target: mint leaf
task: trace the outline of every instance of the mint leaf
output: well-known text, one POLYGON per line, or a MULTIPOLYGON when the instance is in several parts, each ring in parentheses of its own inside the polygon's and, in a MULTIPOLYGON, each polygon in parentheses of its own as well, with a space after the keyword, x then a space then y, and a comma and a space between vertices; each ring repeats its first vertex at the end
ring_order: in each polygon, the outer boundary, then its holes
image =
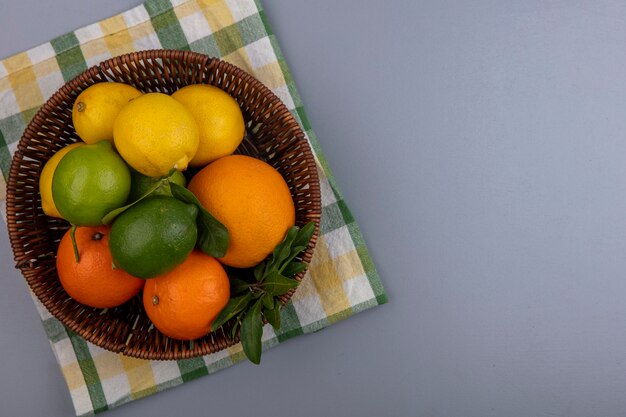
POLYGON ((279 296, 284 294, 288 292, 299 285, 299 282, 293 279, 286 277, 275 271, 266 278, 262 284, 263 289, 268 293, 274 296, 279 296))
POLYGON ((297 235, 292 243, 292 247, 304 246, 304 247, 308 246, 309 242, 315 231, 315 223, 312 221, 303 226, 298 232, 297 235))
POLYGON ((186 188, 178 184, 171 182, 170 187, 173 196, 180 200, 197 206, 199 210, 197 218, 198 233, 197 246, 205 253, 214 257, 219 258, 224 256, 228 247, 229 241, 229 236, 227 228, 205 209, 194 195, 186 188))
POLYGON ((103 225, 108 225, 112 223, 115 218, 125 211, 139 202, 146 198, 154 192, 161 186, 167 183, 167 179, 155 182, 143 195, 131 203, 113 210, 108 213, 103 217, 101 221, 103 225))
POLYGON ((225 307, 220 312, 214 320, 211 326, 211 331, 214 331, 221 327, 223 324, 242 311, 249 305, 253 298, 251 292, 246 294, 238 297, 231 298, 225 307))
POLYGON ((281 324, 280 307, 279 309, 280 304, 278 301, 275 306, 271 309, 263 308, 263 314, 268 323, 276 330, 280 329, 281 324))
POLYGON ((264 308, 269 309, 273 309, 274 307, 274 300, 272 295, 268 293, 261 298, 264 308))
POLYGON ((232 329, 231 332, 231 339, 234 340, 237 333, 241 325, 241 318, 238 318, 234 324, 232 329))
POLYGON ((247 312, 243 318, 241 326, 241 339, 244 353, 251 362, 259 365, 262 351, 262 333, 261 308, 261 302, 257 301, 252 308, 252 309, 247 312))
POLYGON ((282 263, 289 255, 291 251, 291 245, 296 236, 298 232, 298 228, 296 226, 292 226, 288 231, 285 236, 281 243, 276 246, 273 251, 271 260, 269 264, 270 267, 279 267, 282 263))
POLYGON ((308 265, 304 263, 296 261, 295 261, 288 263, 284 268, 281 274, 287 277, 292 277, 307 269, 308 265))
POLYGON ((234 277, 229 277, 230 281, 230 285, 231 293, 234 294, 240 294, 248 291, 251 285, 251 284, 241 279, 234 277))

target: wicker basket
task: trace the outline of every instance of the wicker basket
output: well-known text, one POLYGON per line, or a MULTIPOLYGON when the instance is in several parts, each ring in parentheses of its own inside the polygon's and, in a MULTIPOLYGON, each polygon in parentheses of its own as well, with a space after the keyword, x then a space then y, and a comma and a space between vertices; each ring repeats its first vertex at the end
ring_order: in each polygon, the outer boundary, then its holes
MULTIPOLYGON (((218 59, 186 51, 155 50, 132 53, 107 60, 87 70, 58 90, 42 107, 27 127, 14 155, 10 170, 7 191, 8 230, 16 264, 34 293, 50 313, 70 329, 92 343, 108 350, 139 358, 169 360, 194 357, 219 351, 238 342, 238 335, 233 341, 229 335, 233 323, 226 323, 221 329, 193 342, 186 342, 168 338, 153 327, 143 309, 140 295, 121 306, 104 310, 85 306, 72 300, 60 285, 55 267, 55 255, 60 239, 69 226, 65 221, 46 216, 42 211, 38 187, 39 175, 46 161, 60 148, 79 140, 72 126, 71 111, 75 99, 81 91, 98 82, 115 81, 129 84, 144 92, 161 92, 170 94, 186 85, 203 83, 217 86, 231 95, 240 104, 246 123, 246 137, 237 152, 264 160, 276 168, 288 182, 296 208, 296 224, 301 226, 312 220, 317 223, 316 233, 301 257, 304 262, 310 261, 317 238, 321 208, 319 181, 313 154, 298 124, 285 106, 267 87, 241 69, 218 59)), ((293 291, 282 297, 283 304, 291 298, 293 291)), ((295 277, 301 281, 304 272, 295 277)))

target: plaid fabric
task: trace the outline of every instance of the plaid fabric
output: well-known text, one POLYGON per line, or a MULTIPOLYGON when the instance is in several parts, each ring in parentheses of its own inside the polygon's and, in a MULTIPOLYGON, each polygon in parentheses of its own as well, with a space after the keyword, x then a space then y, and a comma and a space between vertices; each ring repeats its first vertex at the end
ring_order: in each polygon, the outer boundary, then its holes
MULTIPOLYGON (((386 302, 386 296, 360 232, 336 184, 307 118, 292 77, 260 3, 252 0, 150 0, 144 4, 123 13, 79 29, 32 49, 0 61, 0 165, 3 175, 0 179, 0 198, 6 198, 6 184, 11 158, 25 127, 38 108, 63 84, 87 68, 113 56, 137 50, 161 48, 185 49, 220 57, 244 69, 262 81, 280 97, 301 124, 315 152, 321 180, 323 211, 320 237, 309 272, 290 303, 282 311, 282 329, 276 334, 269 325, 264 327, 263 346, 267 349, 292 337, 315 331, 363 310, 386 302)), ((55 319, 35 300, 52 347, 70 391, 77 415, 91 415, 209 374, 245 359, 240 345, 205 357, 178 361, 152 361, 140 360, 109 352, 90 344, 67 329, 55 319)), ((5 207, 2 203, 2 213, 6 218, 5 207)))

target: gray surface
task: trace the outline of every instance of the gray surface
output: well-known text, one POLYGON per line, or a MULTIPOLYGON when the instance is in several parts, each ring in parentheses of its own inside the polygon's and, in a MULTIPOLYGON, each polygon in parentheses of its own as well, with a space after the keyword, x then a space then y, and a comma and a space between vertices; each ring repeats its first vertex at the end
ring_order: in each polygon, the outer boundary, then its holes
MULTIPOLYGON (((107 413, 111 416, 223 415, 306 416, 624 416, 626 408, 626 85, 626 9, 622 1, 395 1, 392 6, 379 1, 264 0, 265 9, 282 46, 328 160, 361 227, 390 296, 390 303, 347 320, 316 334, 295 339, 266 353, 261 367, 243 364, 107 413)), ((74 410, 22 278, 13 270, 4 226, 0 241, 4 271, 0 296, 0 414, 10 416, 69 416, 74 410)), ((79 2, 74 0, 3 2, 0 18, 0 57, 10 54, 132 6, 139 1, 79 2)))

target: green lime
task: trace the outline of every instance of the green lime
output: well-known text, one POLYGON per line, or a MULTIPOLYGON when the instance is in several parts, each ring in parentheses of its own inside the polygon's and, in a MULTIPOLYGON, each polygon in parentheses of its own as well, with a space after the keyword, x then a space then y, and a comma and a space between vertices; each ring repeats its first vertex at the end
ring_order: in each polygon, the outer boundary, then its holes
MULTIPOLYGON (((143 196, 146 192, 158 182, 163 180, 160 178, 150 177, 142 174, 131 168, 131 188, 128 201, 132 202, 143 196)), ((175 171, 170 177, 170 181, 182 186, 186 186, 186 180, 184 174, 179 171, 175 171)), ((172 196, 169 183, 164 183, 156 189, 152 196, 162 195, 171 197, 172 196)))
POLYGON ((77 147, 69 151, 60 161, 54 172, 52 180, 52 194, 55 205, 64 219, 77 226, 97 226, 102 224, 101 220, 108 212, 124 205, 130 190, 130 174, 129 169, 123 160, 114 150, 110 141, 102 141, 95 144, 77 147))
POLYGON ((118 216, 113 224, 109 236, 109 245, 114 263, 118 267, 136 277, 147 279, 160 275, 171 270, 184 261, 195 246, 197 235, 196 218, 198 210, 195 205, 185 203, 172 197, 157 196, 144 199, 118 216))

